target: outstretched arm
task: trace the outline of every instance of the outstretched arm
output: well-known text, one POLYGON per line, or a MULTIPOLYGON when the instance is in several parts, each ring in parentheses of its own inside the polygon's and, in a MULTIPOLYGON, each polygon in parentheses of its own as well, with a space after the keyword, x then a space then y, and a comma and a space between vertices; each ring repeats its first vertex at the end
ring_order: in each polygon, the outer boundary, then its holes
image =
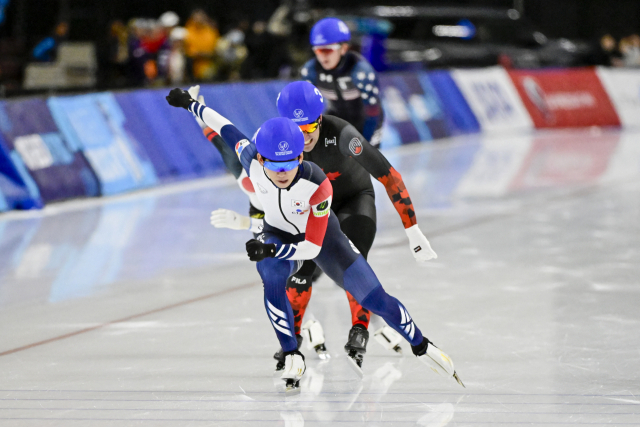
POLYGON ((414 208, 408 191, 400 174, 379 150, 372 147, 367 141, 353 126, 349 125, 343 129, 339 138, 339 147, 343 155, 352 157, 356 161, 376 179, 383 184, 390 199, 401 219, 409 240, 412 252, 418 262, 423 262, 433 258, 437 258, 437 254, 432 249, 428 241, 418 226, 414 208))
POLYGON ((188 92, 178 88, 171 90, 169 94, 166 98, 169 104, 175 107, 185 108, 196 116, 215 132, 221 136, 228 146, 236 151, 243 167, 248 173, 253 156, 247 155, 241 156, 241 153, 245 147, 252 144, 248 138, 232 124, 229 120, 210 108, 196 101, 188 92))

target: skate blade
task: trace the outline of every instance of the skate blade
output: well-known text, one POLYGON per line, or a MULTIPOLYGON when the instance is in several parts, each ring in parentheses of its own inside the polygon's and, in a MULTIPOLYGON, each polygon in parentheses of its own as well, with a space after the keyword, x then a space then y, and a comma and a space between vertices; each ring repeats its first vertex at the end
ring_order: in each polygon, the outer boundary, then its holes
POLYGON ((319 359, 323 360, 327 360, 331 358, 330 354, 327 352, 317 352, 319 359))
POLYGON ((458 374, 454 371, 453 377, 459 384, 465 388, 467 387, 463 384, 463 383, 458 376, 458 374))
POLYGON ((358 376, 361 380, 362 379, 364 375, 362 370, 360 366, 358 366, 357 362, 352 358, 348 356, 347 355, 347 359, 349 363, 349 364, 353 370, 358 376))
POLYGON ((297 381, 287 380, 285 387, 285 395, 288 396, 293 396, 299 394, 301 390, 300 389, 300 384, 299 380, 297 381))

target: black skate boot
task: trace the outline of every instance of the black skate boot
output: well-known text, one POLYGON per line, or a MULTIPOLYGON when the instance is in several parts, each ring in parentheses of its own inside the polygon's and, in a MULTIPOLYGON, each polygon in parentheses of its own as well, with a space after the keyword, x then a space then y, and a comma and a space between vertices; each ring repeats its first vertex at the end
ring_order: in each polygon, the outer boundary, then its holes
MULTIPOLYGON (((285 367, 285 355, 281 347, 273 356, 275 360, 277 360, 276 372, 278 371, 282 371, 285 367)), ((303 337, 300 335, 296 335, 297 343, 297 349, 298 351, 301 346, 303 341, 303 337)))
POLYGON ((362 378, 363 374, 361 367, 363 362, 363 357, 366 352, 366 348, 369 338, 369 332, 362 324, 356 324, 350 329, 348 341, 344 348, 347 353, 349 362, 356 373, 362 378))

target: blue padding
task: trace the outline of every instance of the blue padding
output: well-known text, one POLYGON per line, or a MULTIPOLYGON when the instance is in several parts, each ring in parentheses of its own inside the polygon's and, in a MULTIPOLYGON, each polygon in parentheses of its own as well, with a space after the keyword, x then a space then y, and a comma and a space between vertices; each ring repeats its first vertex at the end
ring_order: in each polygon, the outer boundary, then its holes
POLYGON ((157 179, 152 164, 133 137, 126 132, 124 125, 128 118, 126 117, 112 94, 104 93, 69 97, 54 97, 49 99, 48 104, 52 115, 71 151, 79 150, 84 154, 96 175, 100 184, 100 194, 105 195, 115 194, 156 184, 157 179))
POLYGON ((418 73, 421 83, 425 86, 433 87, 444 107, 448 121, 448 125, 453 135, 475 133, 480 132, 480 126, 470 107, 457 86, 447 71, 436 71, 427 73, 424 72, 418 73))
POLYGON ((28 173, 35 183, 43 202, 98 195, 99 191, 97 179, 82 153, 76 150, 71 149, 57 128, 44 99, 31 99, 11 101, 0 104, 0 132, 4 137, 8 152, 15 152, 28 173))
POLYGON ((26 209, 39 208, 43 206, 39 193, 35 184, 22 164, 16 164, 15 158, 6 148, 7 145, 0 132, 0 211, 4 211, 14 209, 26 209))

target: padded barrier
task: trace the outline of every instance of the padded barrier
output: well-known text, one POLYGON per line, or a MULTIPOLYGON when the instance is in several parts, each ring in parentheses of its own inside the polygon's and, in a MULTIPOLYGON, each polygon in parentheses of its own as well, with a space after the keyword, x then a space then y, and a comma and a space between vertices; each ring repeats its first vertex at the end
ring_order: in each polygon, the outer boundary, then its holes
POLYGON ((47 101, 55 123, 72 151, 81 151, 87 159, 99 181, 100 195, 112 195, 152 185, 157 181, 155 171, 145 152, 141 150, 136 140, 127 133, 123 125, 128 120, 112 94, 106 93, 64 97, 53 97, 47 101))

